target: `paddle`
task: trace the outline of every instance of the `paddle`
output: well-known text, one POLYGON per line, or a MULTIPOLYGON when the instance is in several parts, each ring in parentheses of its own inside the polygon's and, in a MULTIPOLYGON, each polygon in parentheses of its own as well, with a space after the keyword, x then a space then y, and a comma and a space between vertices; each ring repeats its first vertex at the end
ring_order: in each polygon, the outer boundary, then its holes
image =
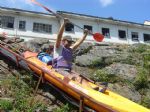
MULTIPOLYGON (((46 7, 35 0, 32 0, 30 1, 39 6, 40 6, 46 10, 54 15, 58 18, 64 19, 62 16, 51 10, 46 7)), ((96 40, 98 42, 102 42, 104 38, 105 37, 101 34, 99 33, 95 33, 93 34, 92 32, 88 32, 93 36, 94 40, 96 40)), ((70 23, 79 28, 83 30, 85 30, 85 29, 71 22, 70 23)))

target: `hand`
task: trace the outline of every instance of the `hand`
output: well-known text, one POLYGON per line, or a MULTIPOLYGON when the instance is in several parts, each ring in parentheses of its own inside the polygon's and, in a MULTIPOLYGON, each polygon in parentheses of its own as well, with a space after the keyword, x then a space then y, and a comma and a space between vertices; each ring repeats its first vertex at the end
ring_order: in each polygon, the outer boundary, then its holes
POLYGON ((89 34, 89 30, 87 29, 85 29, 84 32, 85 35, 88 35, 89 34))
POLYGON ((65 24, 70 22, 68 18, 64 18, 64 22, 65 24))

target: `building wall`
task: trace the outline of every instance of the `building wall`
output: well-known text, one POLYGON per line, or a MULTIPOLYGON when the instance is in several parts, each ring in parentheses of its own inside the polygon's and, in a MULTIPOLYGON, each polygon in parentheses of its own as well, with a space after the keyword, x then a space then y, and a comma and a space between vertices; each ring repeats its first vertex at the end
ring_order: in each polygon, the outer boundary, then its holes
MULTIPOLYGON (((62 19, 59 23, 58 20, 53 16, 47 15, 35 14, 24 12, 19 12, 19 13, 8 11, 1 11, 0 9, 0 13, 2 16, 5 15, 15 17, 14 29, 6 29, 0 28, 0 33, 5 32, 7 32, 10 37, 16 36, 26 39, 24 40, 29 40, 35 38, 48 38, 52 40, 55 40, 57 35, 58 29, 59 31, 60 24, 62 21, 62 19), (52 26, 52 33, 41 33, 33 32, 33 24, 34 22, 47 24, 51 24, 52 26), (20 19, 21 20, 26 21, 26 30, 24 31, 22 31, 18 29, 20 19)), ((117 24, 115 22, 114 24, 112 23, 101 21, 99 21, 95 19, 90 19, 83 17, 79 17, 77 18, 72 16, 68 16, 68 17, 70 20, 72 22, 81 27, 82 27, 85 25, 89 25, 93 27, 93 32, 97 32, 102 33, 102 28, 109 28, 110 32, 110 38, 105 38, 104 41, 107 42, 123 43, 128 44, 140 43, 144 43, 143 38, 143 33, 145 33, 150 34, 150 28, 148 29, 137 28, 133 26, 117 24), (139 42, 136 42, 132 41, 131 32, 138 32, 139 36, 139 42), (126 31, 126 39, 120 39, 118 36, 118 30, 122 30, 126 31)), ((76 31, 72 33, 66 32, 64 32, 64 35, 70 35, 74 38, 81 38, 83 35, 83 30, 80 29, 76 27, 74 27, 74 31, 76 31)), ((90 35, 88 35, 87 40, 90 41, 94 41, 93 37, 90 35)))
POLYGON ((5 13, 1 13, 2 16, 8 16, 8 15, 15 18, 14 24, 14 28, 13 29, 7 28, 0 28, 0 32, 5 32, 7 33, 9 37, 15 37, 13 36, 24 38, 22 39, 29 40, 35 38, 43 38, 56 39, 56 35, 58 31, 59 26, 60 28, 60 23, 58 23, 58 21, 54 18, 48 17, 36 16, 32 16, 20 14, 5 13), (33 24, 34 22, 46 24, 51 24, 52 26, 52 33, 42 33, 34 32, 33 29, 33 24), (26 30, 19 30, 19 21, 26 21, 26 30))

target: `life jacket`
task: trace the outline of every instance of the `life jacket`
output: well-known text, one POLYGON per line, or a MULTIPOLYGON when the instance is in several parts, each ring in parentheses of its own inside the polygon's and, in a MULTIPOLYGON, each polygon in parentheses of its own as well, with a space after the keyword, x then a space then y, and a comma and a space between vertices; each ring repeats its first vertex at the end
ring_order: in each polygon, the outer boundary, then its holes
POLYGON ((53 57, 50 55, 44 52, 40 52, 37 57, 38 57, 38 59, 45 63, 49 65, 52 64, 53 57))
POLYGON ((72 61, 73 57, 72 53, 72 49, 68 48, 70 49, 63 47, 65 46, 61 46, 62 48, 62 50, 58 57, 55 59, 57 60, 56 65, 55 67, 58 68, 62 68, 71 69, 72 67, 72 61))

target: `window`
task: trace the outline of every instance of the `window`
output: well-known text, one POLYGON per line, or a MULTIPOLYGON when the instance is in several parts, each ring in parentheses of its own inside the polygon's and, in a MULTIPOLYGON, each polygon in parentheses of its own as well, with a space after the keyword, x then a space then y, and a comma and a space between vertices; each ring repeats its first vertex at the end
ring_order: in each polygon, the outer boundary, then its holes
POLYGON ((92 26, 88 25, 84 25, 84 29, 87 29, 92 32, 92 26))
POLYGON ((132 37, 132 41, 139 41, 139 39, 138 32, 131 32, 132 37))
POLYGON ((39 23, 34 23, 33 26, 33 31, 43 33, 52 33, 52 25, 39 23))
POLYGON ((0 27, 3 28, 14 28, 14 17, 6 16, 0 16, 0 27))
POLYGON ((118 34, 120 39, 126 39, 126 31, 122 30, 118 30, 118 34))
POLYGON ((102 33, 105 37, 106 38, 110 38, 110 33, 109 28, 102 28, 102 33))
POLYGON ((25 30, 26 25, 26 21, 19 21, 19 29, 21 30, 25 30))
POLYGON ((150 34, 144 34, 144 42, 150 42, 150 34))
POLYGON ((74 25, 70 23, 67 23, 65 26, 65 31, 70 32, 74 32, 74 25))

